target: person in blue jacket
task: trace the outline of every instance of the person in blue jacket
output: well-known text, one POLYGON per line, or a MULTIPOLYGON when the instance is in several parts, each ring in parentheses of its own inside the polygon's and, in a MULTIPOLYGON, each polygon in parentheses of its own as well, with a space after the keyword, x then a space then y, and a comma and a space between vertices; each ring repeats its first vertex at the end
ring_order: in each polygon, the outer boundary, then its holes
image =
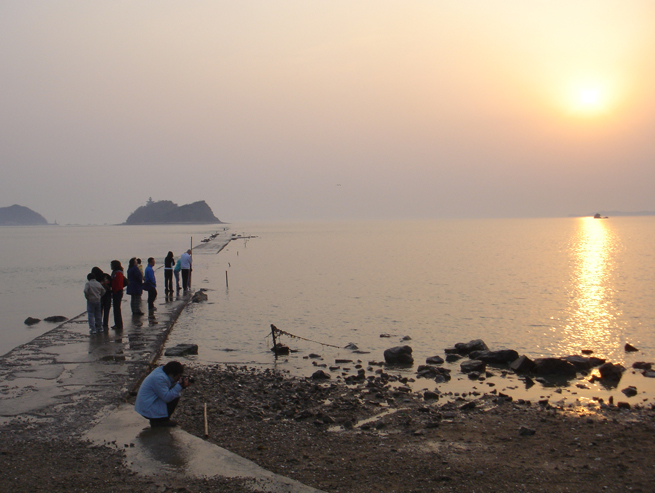
POLYGON ((170 419, 178 403, 183 389, 188 388, 189 380, 183 377, 184 366, 175 360, 163 366, 158 367, 145 378, 138 392, 135 405, 135 411, 150 421, 151 427, 171 427, 178 426, 176 422, 170 419))
POLYGON ((156 279, 154 271, 155 259, 151 256, 148 260, 148 264, 145 269, 144 279, 144 283, 143 287, 148 293, 147 303, 148 305, 148 310, 151 312, 156 310, 156 307, 154 306, 154 302, 157 296, 156 283, 156 279))
POLYGON ((133 316, 140 316, 145 314, 141 310, 141 304, 143 288, 143 277, 137 265, 137 259, 134 257, 129 260, 127 275, 128 283, 126 293, 131 296, 131 303, 130 303, 133 316))

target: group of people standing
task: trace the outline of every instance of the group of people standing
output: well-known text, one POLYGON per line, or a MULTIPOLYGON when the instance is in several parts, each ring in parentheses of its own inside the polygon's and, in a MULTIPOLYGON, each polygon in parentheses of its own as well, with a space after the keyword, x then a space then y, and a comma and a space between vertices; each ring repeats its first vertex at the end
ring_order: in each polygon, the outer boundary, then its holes
MULTIPOLYGON (((124 287, 126 294, 131 296, 131 307, 132 315, 136 317, 146 315, 141 310, 142 295, 144 290, 148 293, 147 304, 150 314, 157 310, 154 304, 157 297, 157 286, 154 268, 156 262, 153 257, 148 258, 147 265, 144 270, 140 259, 134 257, 129 260, 126 276, 119 260, 112 260, 110 264, 112 270, 111 274, 104 273, 99 267, 93 267, 92 271, 87 276, 87 282, 84 288, 84 294, 87 301, 87 309, 90 334, 105 332, 109 331, 109 311, 113 304, 114 310, 114 324, 111 328, 119 331, 123 329, 123 322, 121 308, 124 287)), ((190 275, 192 268, 192 252, 189 248, 176 263, 172 252, 168 252, 164 262, 165 293, 167 297, 173 295, 173 287, 172 280, 174 275, 176 281, 176 291, 180 291, 180 271, 182 275, 182 287, 186 293, 190 288, 190 275)))

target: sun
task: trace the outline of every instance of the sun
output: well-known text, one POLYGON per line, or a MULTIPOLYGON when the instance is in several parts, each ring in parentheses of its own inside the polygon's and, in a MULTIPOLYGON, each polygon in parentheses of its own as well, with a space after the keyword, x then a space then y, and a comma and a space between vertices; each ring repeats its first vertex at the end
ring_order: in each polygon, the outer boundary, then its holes
POLYGON ((572 114, 583 117, 591 117, 603 115, 608 112, 610 105, 609 95, 607 89, 598 84, 594 85, 579 85, 570 89, 569 94, 567 107, 572 114))
POLYGON ((598 108, 601 104, 601 94, 599 88, 585 88, 580 90, 578 97, 579 101, 579 105, 584 108, 590 109, 594 109, 598 108))

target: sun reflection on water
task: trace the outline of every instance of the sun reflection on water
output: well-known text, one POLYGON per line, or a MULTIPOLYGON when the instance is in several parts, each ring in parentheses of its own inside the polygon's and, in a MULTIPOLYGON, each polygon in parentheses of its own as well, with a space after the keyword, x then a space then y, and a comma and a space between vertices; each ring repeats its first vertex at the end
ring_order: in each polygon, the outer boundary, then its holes
POLYGON ((578 354, 583 349, 592 349, 596 355, 607 354, 617 347, 619 334, 616 325, 617 315, 616 308, 613 304, 614 291, 611 279, 614 268, 613 254, 616 249, 616 240, 606 220, 582 217, 579 231, 572 245, 572 253, 574 262, 570 309, 570 314, 564 330, 564 336, 560 344, 560 349, 563 354, 578 354))

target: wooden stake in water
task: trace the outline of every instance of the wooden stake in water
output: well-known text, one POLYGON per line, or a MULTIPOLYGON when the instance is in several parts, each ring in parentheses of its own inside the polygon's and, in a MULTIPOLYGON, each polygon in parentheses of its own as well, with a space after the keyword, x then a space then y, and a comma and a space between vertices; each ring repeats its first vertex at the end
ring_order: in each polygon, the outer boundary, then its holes
POLYGON ((207 437, 208 437, 208 428, 207 409, 207 405, 208 404, 204 403, 204 436, 207 437))
POLYGON ((229 287, 228 272, 226 269, 225 273, 226 283, 226 287, 230 288, 229 287))
POLYGON ((277 344, 275 332, 276 328, 273 324, 271 324, 271 328, 273 343, 273 347, 275 355, 276 360, 277 358, 277 344))

